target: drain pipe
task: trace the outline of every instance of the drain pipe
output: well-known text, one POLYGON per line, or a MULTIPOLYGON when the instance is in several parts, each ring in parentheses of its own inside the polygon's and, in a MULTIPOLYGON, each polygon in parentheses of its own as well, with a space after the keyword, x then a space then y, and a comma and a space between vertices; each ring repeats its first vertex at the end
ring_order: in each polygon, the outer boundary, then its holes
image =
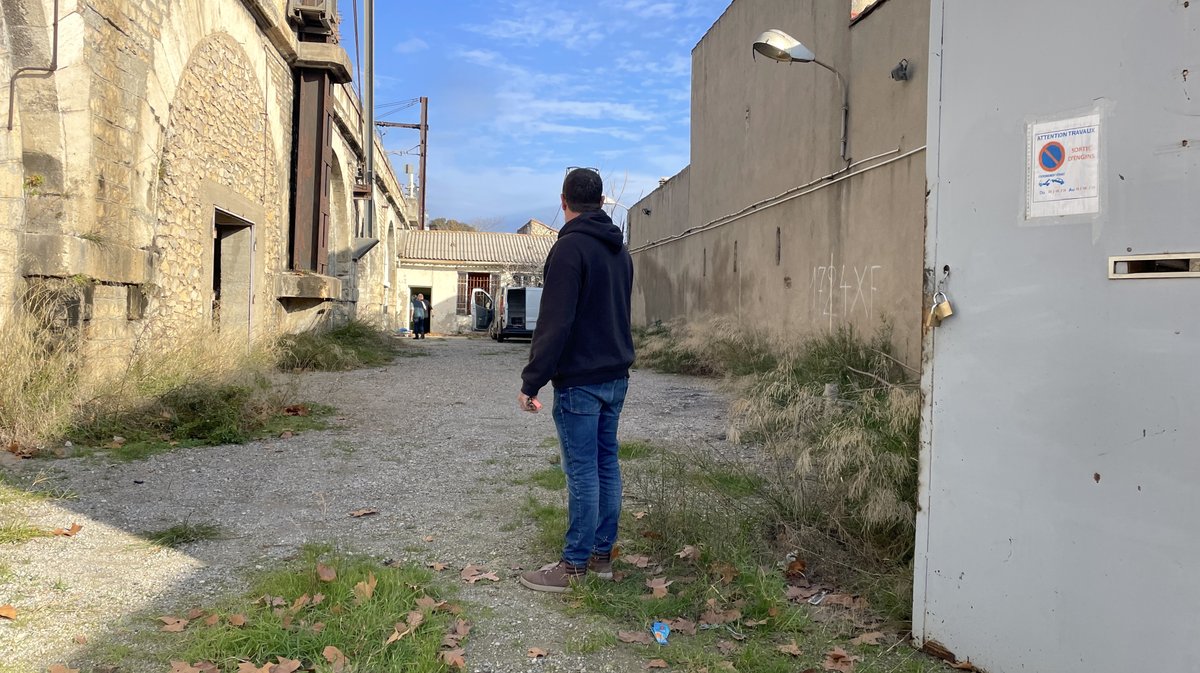
POLYGON ((59 0, 54 0, 53 13, 53 35, 51 61, 48 67, 39 67, 33 66, 20 68, 11 75, 9 86, 9 104, 7 130, 12 131, 14 127, 15 101, 15 94, 16 80, 24 73, 34 72, 51 73, 55 72, 58 67, 59 21, 59 0))

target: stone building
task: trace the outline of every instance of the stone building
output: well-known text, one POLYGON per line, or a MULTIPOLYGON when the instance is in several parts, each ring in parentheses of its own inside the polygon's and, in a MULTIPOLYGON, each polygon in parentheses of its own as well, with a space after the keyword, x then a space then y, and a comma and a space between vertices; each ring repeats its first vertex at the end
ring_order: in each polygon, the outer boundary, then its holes
POLYGON ((478 289, 484 291, 489 299, 497 297, 502 287, 541 287, 546 258, 557 239, 557 233, 543 225, 525 233, 472 232, 462 231, 405 231, 400 254, 400 286, 409 298, 422 293, 432 304, 431 331, 438 333, 458 333, 486 329, 486 325, 475 325, 472 314, 472 302, 478 289))
POLYGON ((642 323, 715 314, 734 316, 743 324, 789 338, 850 324, 869 332, 886 320, 893 326, 895 345, 910 364, 920 361, 923 300, 926 105, 930 0, 734 0, 692 51, 691 164, 629 209, 630 246, 635 263, 634 319, 642 323), (781 29, 799 40, 846 79, 849 103, 847 152, 840 151, 843 95, 836 75, 814 64, 781 64, 751 53, 754 41, 767 29, 781 29), (891 76, 904 61, 906 79, 891 76))
POLYGON ((332 317, 359 317, 389 325, 397 305, 396 259, 398 231, 414 227, 414 205, 387 164, 379 139, 372 134, 378 157, 373 193, 374 228, 365 228, 368 187, 363 184, 364 126, 360 102, 350 87, 351 61, 337 40, 336 14, 295 10, 298 5, 333 5, 270 0, 4 0, 0 5, 0 76, 13 83, 0 99, 8 124, 0 130, 0 317, 21 309, 25 292, 41 283, 68 277, 87 287, 74 315, 99 352, 119 355, 143 338, 163 339, 215 323, 222 332, 252 339, 315 326, 332 317))

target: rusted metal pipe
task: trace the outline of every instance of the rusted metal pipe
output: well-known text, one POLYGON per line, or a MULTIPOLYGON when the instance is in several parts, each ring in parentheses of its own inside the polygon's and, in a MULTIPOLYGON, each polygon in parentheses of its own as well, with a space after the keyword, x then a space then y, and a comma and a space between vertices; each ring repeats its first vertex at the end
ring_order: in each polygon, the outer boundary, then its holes
POLYGON ((35 72, 53 73, 57 70, 58 64, 59 28, 59 0, 54 0, 53 9, 53 35, 51 61, 48 67, 29 66, 18 69, 11 75, 9 86, 9 104, 7 129, 12 132, 14 125, 16 80, 24 73, 35 72))

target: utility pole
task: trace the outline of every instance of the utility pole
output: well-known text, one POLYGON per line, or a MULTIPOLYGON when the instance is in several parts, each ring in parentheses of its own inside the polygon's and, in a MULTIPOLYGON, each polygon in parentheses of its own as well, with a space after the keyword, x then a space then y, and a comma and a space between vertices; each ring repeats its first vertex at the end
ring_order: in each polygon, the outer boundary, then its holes
POLYGON ((416 124, 380 121, 374 124, 379 127, 412 129, 420 131, 420 162, 419 166, 420 196, 418 203, 418 230, 425 230, 426 196, 427 155, 428 137, 428 97, 420 97, 420 102, 422 107, 420 124, 416 124))
POLYGON ((364 237, 375 238, 375 205, 374 190, 375 184, 374 153, 374 131, 375 127, 374 94, 374 0, 365 0, 365 15, 366 53, 365 58, 366 80, 364 89, 365 125, 364 132, 365 172, 365 180, 368 192, 364 237))

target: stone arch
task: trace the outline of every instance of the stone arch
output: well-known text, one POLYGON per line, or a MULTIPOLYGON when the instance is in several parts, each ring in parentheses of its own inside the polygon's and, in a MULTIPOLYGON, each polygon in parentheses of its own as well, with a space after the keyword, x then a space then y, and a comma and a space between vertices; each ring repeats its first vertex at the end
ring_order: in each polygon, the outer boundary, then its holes
POLYGON ((154 328, 166 332, 184 329, 211 317, 214 219, 218 209, 252 224, 255 252, 251 282, 259 299, 253 327, 261 329, 273 316, 267 311, 270 289, 265 281, 265 270, 278 264, 267 252, 279 249, 281 233, 279 202, 280 188, 275 152, 267 121, 264 94, 249 57, 238 42, 226 33, 216 33, 200 41, 193 49, 176 87, 160 156, 158 208, 154 234, 156 290, 151 308, 154 328))

